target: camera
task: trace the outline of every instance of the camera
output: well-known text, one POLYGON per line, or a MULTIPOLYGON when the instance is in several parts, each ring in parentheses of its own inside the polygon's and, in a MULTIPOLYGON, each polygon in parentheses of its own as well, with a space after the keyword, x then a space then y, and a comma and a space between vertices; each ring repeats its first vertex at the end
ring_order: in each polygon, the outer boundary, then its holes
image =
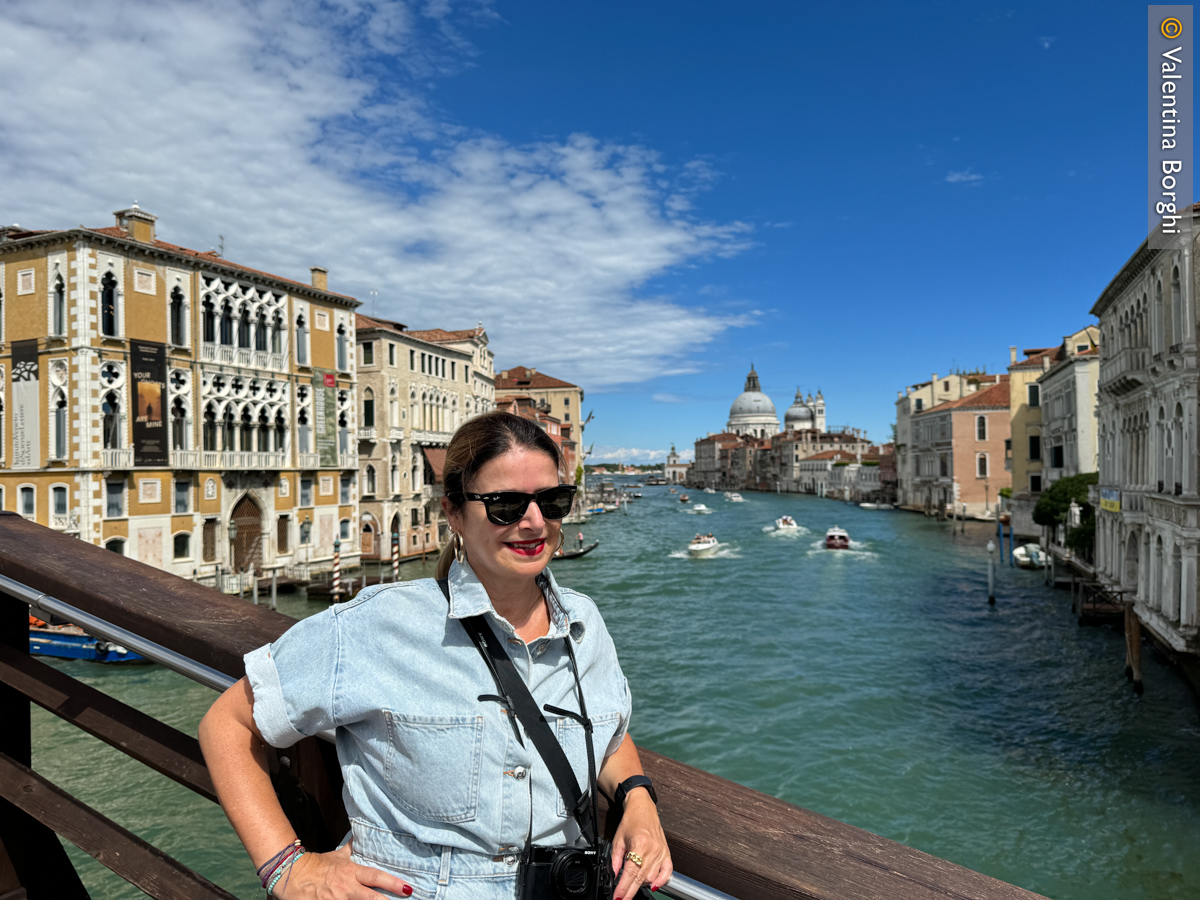
POLYGON ((598 845, 586 848, 527 846, 522 854, 518 877, 518 900, 612 900, 616 880, 611 865, 611 846, 605 841, 598 845))

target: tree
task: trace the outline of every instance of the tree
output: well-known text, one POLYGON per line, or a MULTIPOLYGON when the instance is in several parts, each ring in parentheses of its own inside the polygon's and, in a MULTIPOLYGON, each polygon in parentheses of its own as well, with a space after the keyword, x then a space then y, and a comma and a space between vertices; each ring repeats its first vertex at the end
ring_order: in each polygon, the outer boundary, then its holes
POLYGON ((1094 516, 1094 510, 1087 499, 1088 486, 1098 483, 1098 473, 1088 473, 1061 479, 1041 494, 1033 513, 1033 519, 1037 524, 1050 527, 1065 523, 1071 502, 1075 501, 1081 510, 1081 522, 1094 516))

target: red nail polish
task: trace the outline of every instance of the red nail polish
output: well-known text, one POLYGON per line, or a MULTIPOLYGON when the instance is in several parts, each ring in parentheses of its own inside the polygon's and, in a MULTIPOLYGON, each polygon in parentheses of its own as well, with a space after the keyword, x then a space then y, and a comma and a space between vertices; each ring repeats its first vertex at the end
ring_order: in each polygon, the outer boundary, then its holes
POLYGON ((659 889, 657 885, 651 885, 651 892, 655 892, 659 889))
POLYGON ((402 890, 402 892, 405 896, 409 896, 413 893, 413 889, 411 885, 405 885, 402 890))

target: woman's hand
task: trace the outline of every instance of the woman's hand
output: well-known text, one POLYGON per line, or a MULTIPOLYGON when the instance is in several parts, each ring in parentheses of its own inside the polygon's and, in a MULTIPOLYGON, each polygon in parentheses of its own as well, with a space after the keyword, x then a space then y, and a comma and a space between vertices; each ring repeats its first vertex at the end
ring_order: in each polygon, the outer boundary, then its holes
POLYGON ((614 894, 614 900, 629 900, 645 882, 655 891, 669 880, 673 872, 670 854, 654 801, 645 789, 634 789, 626 798, 624 812, 613 841, 612 860, 614 871, 621 872, 614 894), (625 856, 631 853, 641 858, 641 866, 625 856))
POLYGON ((384 900, 383 896, 371 888, 380 888, 398 896, 411 896, 412 888, 401 879, 383 871, 354 863, 351 859, 351 848, 348 844, 337 850, 326 853, 307 852, 296 861, 277 883, 272 894, 281 900, 384 900))

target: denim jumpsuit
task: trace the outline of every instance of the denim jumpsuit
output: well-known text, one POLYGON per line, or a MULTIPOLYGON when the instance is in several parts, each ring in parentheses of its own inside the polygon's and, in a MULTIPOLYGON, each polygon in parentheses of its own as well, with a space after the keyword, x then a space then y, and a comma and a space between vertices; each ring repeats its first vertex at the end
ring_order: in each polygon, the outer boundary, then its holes
MULTIPOLYGON (((630 695, 613 644, 594 602, 580 593, 559 587, 547 569, 550 627, 547 635, 526 645, 494 610, 485 589, 468 566, 454 563, 449 574, 450 604, 432 579, 366 588, 355 599, 297 623, 276 641, 244 656, 254 699, 254 720, 268 744, 282 749, 326 729, 335 729, 354 860, 390 872, 411 883, 416 900, 496 900, 514 897, 518 857, 527 840, 544 845, 577 844, 580 833, 533 743, 522 733, 523 747, 500 704, 478 696, 496 693, 495 680, 458 619, 484 613, 538 703, 578 712, 579 702, 563 638, 570 635, 590 716, 597 768, 623 741, 631 711, 630 695)), ((584 729, 574 720, 545 713, 585 791, 588 777, 584 729)))

